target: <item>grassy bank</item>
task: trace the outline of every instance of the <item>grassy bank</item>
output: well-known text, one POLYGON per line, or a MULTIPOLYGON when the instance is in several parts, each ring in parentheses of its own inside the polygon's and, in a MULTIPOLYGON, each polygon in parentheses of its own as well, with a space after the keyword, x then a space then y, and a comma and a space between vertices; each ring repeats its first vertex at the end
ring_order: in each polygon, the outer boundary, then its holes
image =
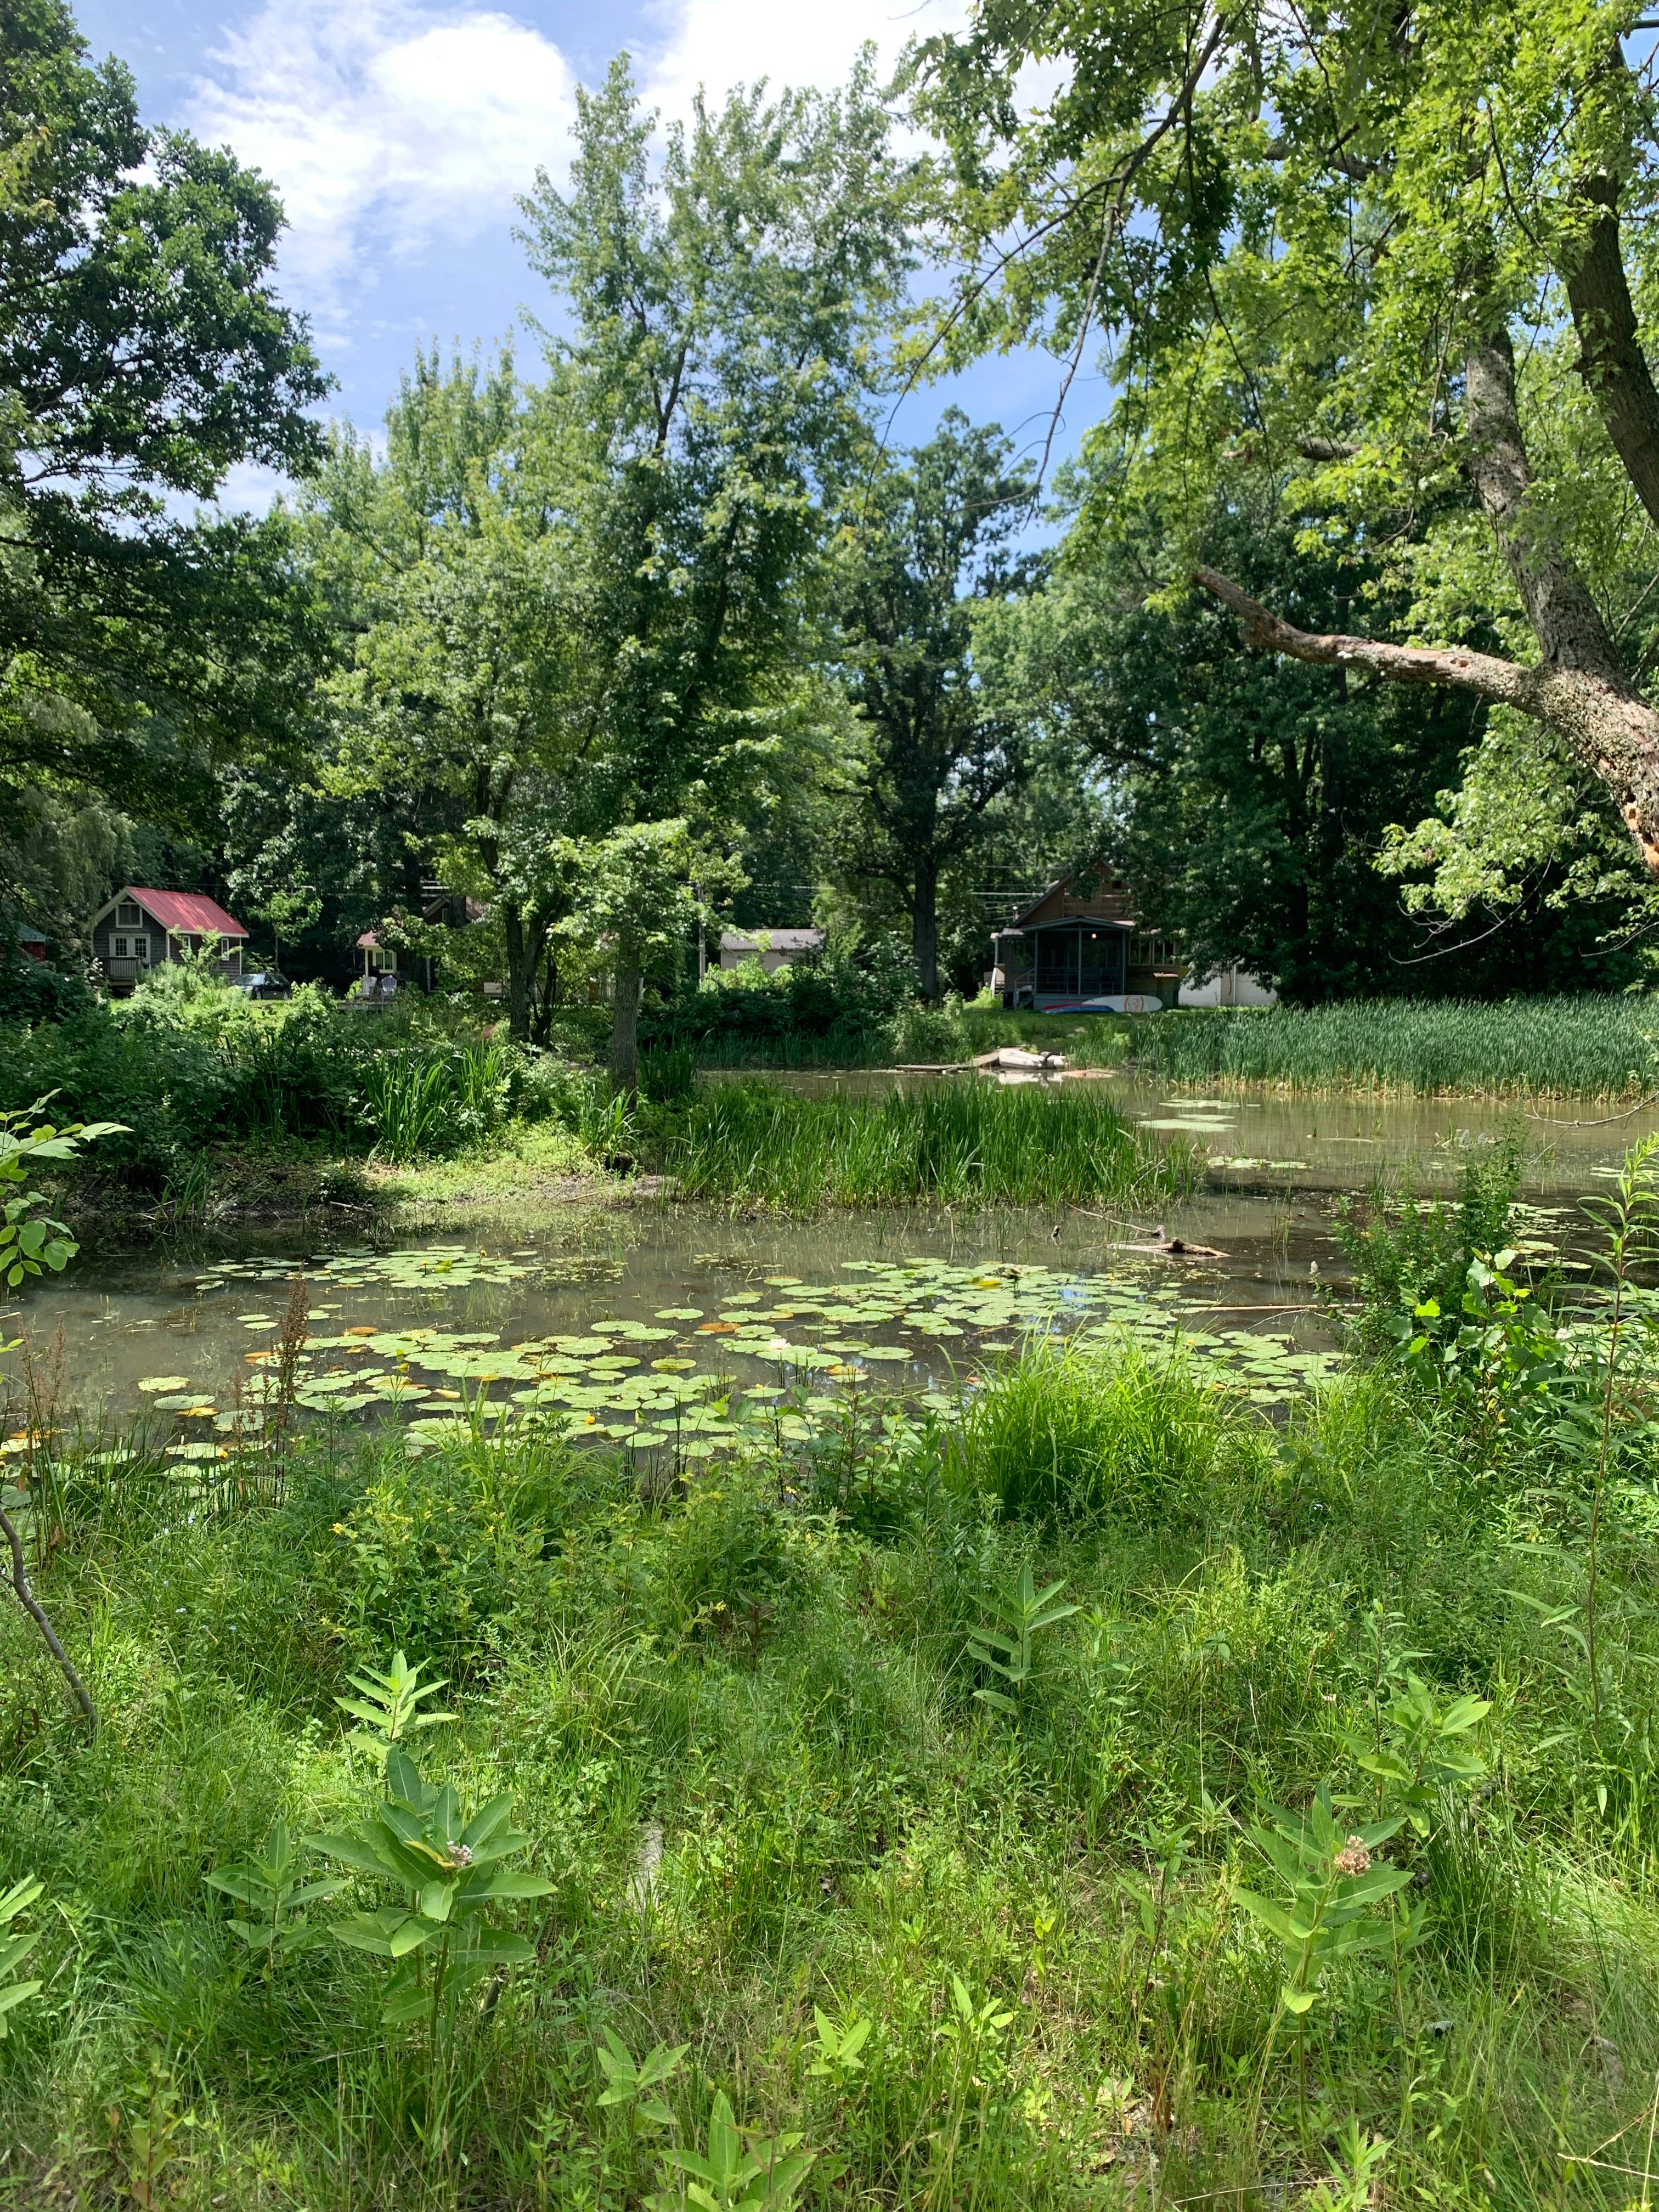
POLYGON ((1108 1099, 1085 1086, 1047 1090, 961 1081, 939 1088, 892 1090, 878 1097, 807 1097, 763 1082, 720 1085, 696 1096, 666 1146, 665 1164, 684 1196, 811 1214, 824 1206, 915 1203, 1051 1205, 1156 1200, 1188 1186, 1194 1172, 1183 1153, 1158 1150, 1133 1133, 1108 1099))
POLYGON ((11 1924, 38 1937, 0 2054, 0 2198, 271 2209, 681 2204, 667 2152, 705 2152, 723 2098, 756 2140, 800 2137, 802 2203, 1064 2208, 1163 2203, 1621 2207, 1637 2201, 1659 2043, 1650 1528, 1644 1407, 1619 1391, 1597 1541, 1596 1673, 1587 1661, 1589 1480, 1535 1408, 1495 1429, 1469 1396, 1379 1370, 1271 1427, 1225 1395, 1127 1354, 1016 1365, 945 1427, 848 1419, 807 1456, 754 1452, 643 1496, 629 1467, 527 1430, 405 1460, 397 1437, 313 1430, 184 1507, 179 1470, 116 1457, 52 1470, 39 1585, 102 1711, 89 1741, 20 1609, 0 1606, 0 1891, 31 1874, 45 1886, 11 1924), (392 1970, 350 1916, 410 1905, 362 1859, 299 1843, 293 1878, 343 1880, 267 1957, 258 1904, 206 1876, 268 1856, 277 1820, 295 1838, 369 1832, 387 1790, 385 1754, 335 1702, 398 1647, 440 1677, 447 1721, 404 1738, 428 1784, 453 1781, 464 1811, 511 1791, 520 1891, 490 1905, 501 1960, 385 2021, 392 1970), (1018 1625, 1056 1580, 1048 1626, 1018 1625))
POLYGON ((1358 1000, 1306 1010, 1289 1008, 1182 1012, 1137 1024, 1133 1065, 1176 1083, 1216 1085, 1277 1085, 1300 1091, 1351 1086, 1401 1092, 1634 1098, 1659 1086, 1659 1004, 1645 994, 1515 999, 1501 1002, 1358 1000))

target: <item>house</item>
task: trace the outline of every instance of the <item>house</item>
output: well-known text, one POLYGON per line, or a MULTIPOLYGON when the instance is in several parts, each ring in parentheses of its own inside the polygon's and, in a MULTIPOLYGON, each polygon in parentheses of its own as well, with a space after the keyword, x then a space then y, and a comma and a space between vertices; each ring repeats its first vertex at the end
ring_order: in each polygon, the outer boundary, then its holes
POLYGON ((722 970, 733 969, 757 956, 768 974, 823 948, 825 935, 822 929, 779 927, 748 932, 722 932, 720 941, 720 965, 722 970))
MULTIPOLYGON (((362 933, 356 941, 358 975, 356 995, 364 1002, 377 1002, 392 997, 399 988, 433 991, 437 986, 440 963, 432 951, 404 951, 401 961, 392 935, 404 918, 401 912, 362 933)), ((470 927, 489 918, 489 907, 471 896, 452 892, 435 883, 422 884, 420 916, 424 924, 458 929, 470 927)), ((501 984, 485 981, 479 987, 485 996, 502 996, 501 984)))
POLYGON ((126 885, 94 915, 91 928, 92 951, 112 994, 129 993, 140 976, 154 968, 200 951, 209 939, 218 940, 218 971, 229 981, 240 975, 242 951, 249 934, 246 927, 207 896, 126 885))
POLYGON ((360 961, 359 996, 366 1000, 393 995, 397 988, 398 954, 394 946, 384 941, 380 930, 368 930, 361 934, 356 944, 360 961))
POLYGON ((1200 983, 1190 971, 1182 981, 1180 1004, 1184 1007, 1212 1007, 1273 1006, 1279 1003, 1277 993, 1247 971, 1234 965, 1217 971, 1200 983))
POLYGON ((1135 915, 1127 887, 1101 861, 1055 882, 994 934, 992 990, 1000 992, 1006 1005, 1057 1012, 1151 1012, 1176 1000, 1185 964, 1172 938, 1148 927, 1135 915))

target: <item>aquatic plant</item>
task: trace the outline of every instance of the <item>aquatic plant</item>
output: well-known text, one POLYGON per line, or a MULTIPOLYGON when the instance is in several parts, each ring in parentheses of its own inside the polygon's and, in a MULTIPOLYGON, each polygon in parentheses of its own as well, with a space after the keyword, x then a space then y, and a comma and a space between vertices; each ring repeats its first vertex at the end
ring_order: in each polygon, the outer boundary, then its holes
POLYGON ((1066 1205, 1161 1196, 1189 1188, 1197 1177, 1193 1158, 1176 1148, 1162 1153, 1131 1132, 1109 1099, 1085 1085, 1003 1087, 975 1080, 937 1087, 895 1087, 875 1097, 838 1095, 811 1099, 774 1085, 732 1082, 697 1098, 666 1158, 683 1194, 807 1215, 825 1206, 896 1203, 1066 1205))
POLYGON ((1427 1095, 1456 1092, 1509 1096, 1632 1097, 1659 1088, 1659 1009, 1648 995, 1539 996, 1495 1002, 1430 1000, 1348 1000, 1313 1008, 1180 1011, 1138 1024, 1133 1064, 1174 1082, 1217 1086, 1276 1084, 1303 1091, 1350 1085, 1427 1095))

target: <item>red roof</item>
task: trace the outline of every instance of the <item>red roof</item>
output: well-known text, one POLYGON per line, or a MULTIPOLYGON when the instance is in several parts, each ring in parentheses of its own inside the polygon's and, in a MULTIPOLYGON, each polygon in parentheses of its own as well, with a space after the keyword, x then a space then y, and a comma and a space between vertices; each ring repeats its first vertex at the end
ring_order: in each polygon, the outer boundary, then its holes
POLYGON ((249 931, 206 895, 181 893, 126 885, 118 895, 121 899, 136 902, 167 931, 180 933, 216 934, 222 938, 247 938, 249 931))
POLYGON ((378 949, 380 945, 379 936, 373 929, 362 934, 356 941, 357 949, 378 949))

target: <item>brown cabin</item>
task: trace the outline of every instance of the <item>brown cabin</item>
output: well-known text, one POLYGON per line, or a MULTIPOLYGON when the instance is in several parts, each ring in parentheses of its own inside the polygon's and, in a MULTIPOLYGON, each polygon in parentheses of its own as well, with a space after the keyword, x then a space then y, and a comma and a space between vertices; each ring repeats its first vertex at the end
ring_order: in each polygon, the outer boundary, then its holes
POLYGON ((1103 862, 1098 862, 1054 884, 993 935, 994 957, 1005 1005, 1053 1012, 1136 1011, 1135 1000, 1171 1006, 1178 996, 1184 967, 1175 938, 1150 929, 1135 915, 1127 888, 1103 862))

